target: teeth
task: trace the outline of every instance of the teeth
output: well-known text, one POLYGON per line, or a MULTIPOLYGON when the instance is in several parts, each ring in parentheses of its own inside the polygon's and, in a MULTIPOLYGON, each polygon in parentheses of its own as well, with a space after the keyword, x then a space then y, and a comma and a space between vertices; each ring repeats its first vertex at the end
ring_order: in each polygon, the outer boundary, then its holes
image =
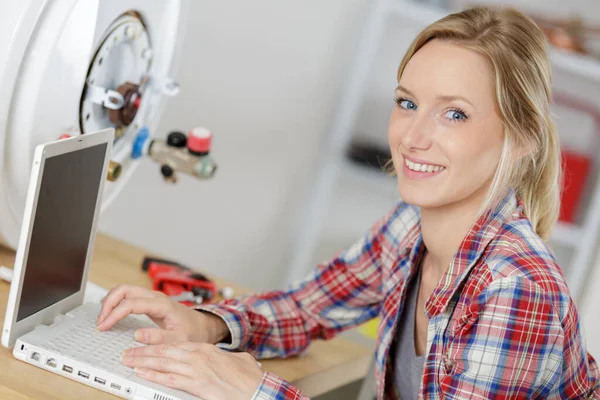
POLYGON ((444 169, 445 167, 426 164, 415 163, 407 159, 405 159, 405 163, 408 167, 409 169, 420 172, 437 172, 444 169))

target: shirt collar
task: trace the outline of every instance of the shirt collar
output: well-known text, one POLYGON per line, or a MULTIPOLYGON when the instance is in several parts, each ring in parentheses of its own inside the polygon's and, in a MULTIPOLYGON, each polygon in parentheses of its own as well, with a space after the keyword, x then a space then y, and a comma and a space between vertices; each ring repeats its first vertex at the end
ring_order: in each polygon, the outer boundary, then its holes
MULTIPOLYGON (((430 319, 444 311, 461 283, 468 275, 470 271, 480 258, 490 242, 496 235, 501 226, 509 219, 518 218, 522 213, 522 203, 517 200, 514 190, 510 189, 506 196, 492 209, 478 218, 476 222, 460 244, 459 248, 450 264, 448 269, 425 304, 425 312, 430 319)), ((416 270, 416 264, 421 257, 425 249, 421 232, 420 222, 408 235, 403 243, 408 251, 407 255, 411 261, 411 276, 416 270)))

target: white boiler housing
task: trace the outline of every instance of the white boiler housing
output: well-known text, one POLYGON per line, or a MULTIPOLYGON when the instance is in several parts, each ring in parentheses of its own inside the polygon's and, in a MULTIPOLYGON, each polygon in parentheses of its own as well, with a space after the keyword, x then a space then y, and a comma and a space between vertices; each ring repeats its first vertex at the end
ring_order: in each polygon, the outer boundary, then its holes
POLYGON ((107 182, 102 209, 106 208, 127 182, 140 159, 131 157, 134 136, 144 127, 153 135, 166 99, 178 92, 178 85, 170 77, 179 58, 190 0, 20 0, 0 2, 0 243, 15 249, 20 230, 34 147, 41 143, 59 139, 64 133, 71 136, 115 126, 109 118, 108 110, 103 104, 103 95, 110 102, 110 93, 126 82, 137 84, 142 88, 138 111, 133 122, 118 129, 111 158, 122 165, 122 174, 115 182, 107 182))

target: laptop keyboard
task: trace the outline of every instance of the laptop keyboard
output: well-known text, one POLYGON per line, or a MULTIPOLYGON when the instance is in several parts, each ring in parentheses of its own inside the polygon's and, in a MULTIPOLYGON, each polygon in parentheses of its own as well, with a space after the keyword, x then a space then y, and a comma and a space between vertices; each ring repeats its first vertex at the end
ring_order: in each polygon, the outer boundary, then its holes
POLYGON ((110 372, 125 376, 132 374, 134 369, 122 365, 121 356, 123 350, 144 345, 134 340, 134 330, 153 326, 145 322, 132 318, 126 318, 120 321, 110 331, 100 331, 96 329, 96 319, 92 316, 84 319, 78 319, 72 327, 40 346, 63 356, 87 363, 95 367, 104 369, 110 372))

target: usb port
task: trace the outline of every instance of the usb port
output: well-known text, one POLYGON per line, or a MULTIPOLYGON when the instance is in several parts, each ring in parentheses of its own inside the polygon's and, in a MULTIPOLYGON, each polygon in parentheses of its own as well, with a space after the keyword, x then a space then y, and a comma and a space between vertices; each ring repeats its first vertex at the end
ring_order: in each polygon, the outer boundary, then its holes
POLYGON ((52 368, 56 368, 57 367, 57 363, 55 359, 51 358, 50 358, 46 361, 46 365, 52 367, 52 368))
POLYGON ((98 377, 95 377, 94 381, 100 384, 104 385, 106 382, 106 380, 98 377))
POLYGON ((72 367, 67 365, 63 365, 63 366, 62 370, 66 372, 71 373, 73 372, 73 368, 72 367))
POLYGON ((89 379, 89 374, 82 371, 80 371, 79 370, 78 375, 86 379, 89 379))
POLYGON ((112 389, 119 390, 121 390, 121 385, 119 385, 115 383, 111 383, 111 385, 110 385, 112 389))

